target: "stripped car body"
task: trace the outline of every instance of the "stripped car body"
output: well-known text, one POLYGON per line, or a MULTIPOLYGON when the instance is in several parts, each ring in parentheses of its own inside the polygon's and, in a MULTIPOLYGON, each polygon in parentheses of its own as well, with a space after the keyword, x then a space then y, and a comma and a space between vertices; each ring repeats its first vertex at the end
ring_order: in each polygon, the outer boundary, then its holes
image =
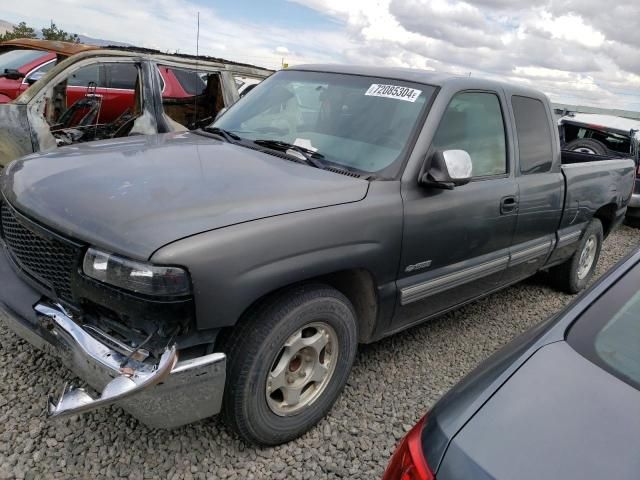
POLYGON ((57 147, 77 143, 132 135, 162 133, 188 130, 212 121, 216 113, 234 103, 239 97, 233 74, 246 74, 265 78, 271 71, 245 65, 218 62, 196 58, 154 53, 132 49, 98 49, 82 45, 57 45, 65 42, 24 41, 10 43, 36 49, 58 48, 58 51, 72 53, 69 57, 61 61, 31 87, 10 103, 0 105, 0 168, 6 166, 9 161, 29 153, 51 150, 57 147), (179 88, 179 92, 169 97, 169 73, 159 73, 176 71, 193 91, 188 93, 179 88), (122 75, 123 69, 128 76, 125 89, 114 75, 122 75), (120 101, 120 107, 109 113, 107 108, 120 101), (87 72, 95 72, 95 78, 85 79, 87 72), (103 76, 107 83, 102 87, 103 76))

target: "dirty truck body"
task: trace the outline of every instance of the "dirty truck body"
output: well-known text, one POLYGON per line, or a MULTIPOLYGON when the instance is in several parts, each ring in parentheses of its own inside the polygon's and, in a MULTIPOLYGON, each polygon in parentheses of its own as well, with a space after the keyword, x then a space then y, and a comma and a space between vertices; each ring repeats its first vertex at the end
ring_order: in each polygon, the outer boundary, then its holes
POLYGON ((250 74, 262 79, 271 74, 269 70, 175 56, 124 50, 85 49, 61 61, 12 102, 0 105, 0 169, 12 160, 32 152, 49 151, 61 146, 136 135, 186 131, 211 122, 219 111, 233 104, 239 97, 233 75, 250 74))
POLYGON ((589 155, 562 152, 548 99, 535 90, 471 78, 457 78, 410 70, 324 66, 309 66, 277 72, 238 102, 210 127, 200 130, 89 143, 27 157, 9 164, 2 178, 2 243, 0 269, 2 316, 12 329, 38 347, 54 353, 102 395, 68 389, 48 405, 51 416, 70 415, 114 402, 150 426, 173 427, 223 412, 227 423, 250 443, 277 444, 302 434, 325 415, 345 385, 358 343, 370 342, 422 322, 548 268, 562 288, 575 293, 587 284, 597 262, 602 240, 623 218, 633 187, 635 162, 619 158, 594 160, 589 155))

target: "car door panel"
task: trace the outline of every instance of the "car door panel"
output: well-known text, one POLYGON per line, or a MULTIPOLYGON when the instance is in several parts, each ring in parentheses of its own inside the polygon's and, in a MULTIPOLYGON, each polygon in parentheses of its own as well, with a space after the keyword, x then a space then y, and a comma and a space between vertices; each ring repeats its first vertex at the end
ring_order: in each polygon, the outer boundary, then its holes
POLYGON ((564 201, 564 179, 559 167, 559 162, 554 162, 555 150, 551 135, 556 132, 552 127, 549 113, 540 99, 517 96, 512 96, 512 106, 516 128, 518 168, 516 179, 519 189, 518 214, 517 224, 514 235, 510 264, 505 277, 510 283, 534 274, 545 264, 556 242, 556 234, 562 214, 564 201))
POLYGON ((397 283, 399 291, 399 310, 393 326, 398 327, 438 313, 499 287, 509 260, 509 252, 517 216, 515 212, 501 213, 501 197, 517 196, 517 185, 509 177, 500 179, 474 182, 451 190, 429 190, 413 192, 405 197, 405 232, 400 275, 397 283))
POLYGON ((498 92, 462 91, 452 96, 436 130, 428 156, 437 151, 464 149, 471 157, 474 177, 470 183, 449 190, 417 185, 406 184, 402 190, 405 220, 401 261, 397 283, 398 291, 398 306, 392 327, 399 329, 499 288, 509 261, 509 253, 516 224, 519 197, 518 186, 509 172, 509 151, 506 133, 509 127, 504 115, 504 99, 498 92))

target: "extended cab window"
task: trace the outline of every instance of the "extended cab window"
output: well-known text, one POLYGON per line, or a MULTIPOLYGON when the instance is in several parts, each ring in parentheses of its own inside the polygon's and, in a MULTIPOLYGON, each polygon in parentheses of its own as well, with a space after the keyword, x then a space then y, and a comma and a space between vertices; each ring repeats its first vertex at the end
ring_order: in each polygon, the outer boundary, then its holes
POLYGON ((464 92, 456 95, 451 101, 444 114, 433 141, 433 148, 439 150, 450 150, 457 149, 467 151, 472 159, 473 168, 472 173, 473 177, 481 177, 504 174, 507 170, 505 130, 502 114, 498 97, 494 94, 477 92, 464 92))
POLYGON ((512 96, 512 103, 515 119, 518 142, 520 170, 521 174, 530 174, 547 172, 551 169, 553 157, 552 148, 552 137, 547 113, 544 105, 540 100, 521 96, 512 96))

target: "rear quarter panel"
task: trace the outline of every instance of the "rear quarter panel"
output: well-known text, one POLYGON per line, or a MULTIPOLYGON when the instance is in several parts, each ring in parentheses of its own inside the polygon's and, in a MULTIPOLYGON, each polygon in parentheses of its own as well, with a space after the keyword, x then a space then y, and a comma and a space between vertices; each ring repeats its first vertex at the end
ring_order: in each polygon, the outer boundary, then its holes
POLYGON ((617 210, 627 206, 633 189, 635 177, 635 163, 630 159, 621 159, 619 160, 606 160, 594 162, 563 165, 562 170, 565 176, 567 187, 566 191, 565 210, 561 223, 560 229, 590 221, 597 210, 606 205, 615 205, 617 210))

